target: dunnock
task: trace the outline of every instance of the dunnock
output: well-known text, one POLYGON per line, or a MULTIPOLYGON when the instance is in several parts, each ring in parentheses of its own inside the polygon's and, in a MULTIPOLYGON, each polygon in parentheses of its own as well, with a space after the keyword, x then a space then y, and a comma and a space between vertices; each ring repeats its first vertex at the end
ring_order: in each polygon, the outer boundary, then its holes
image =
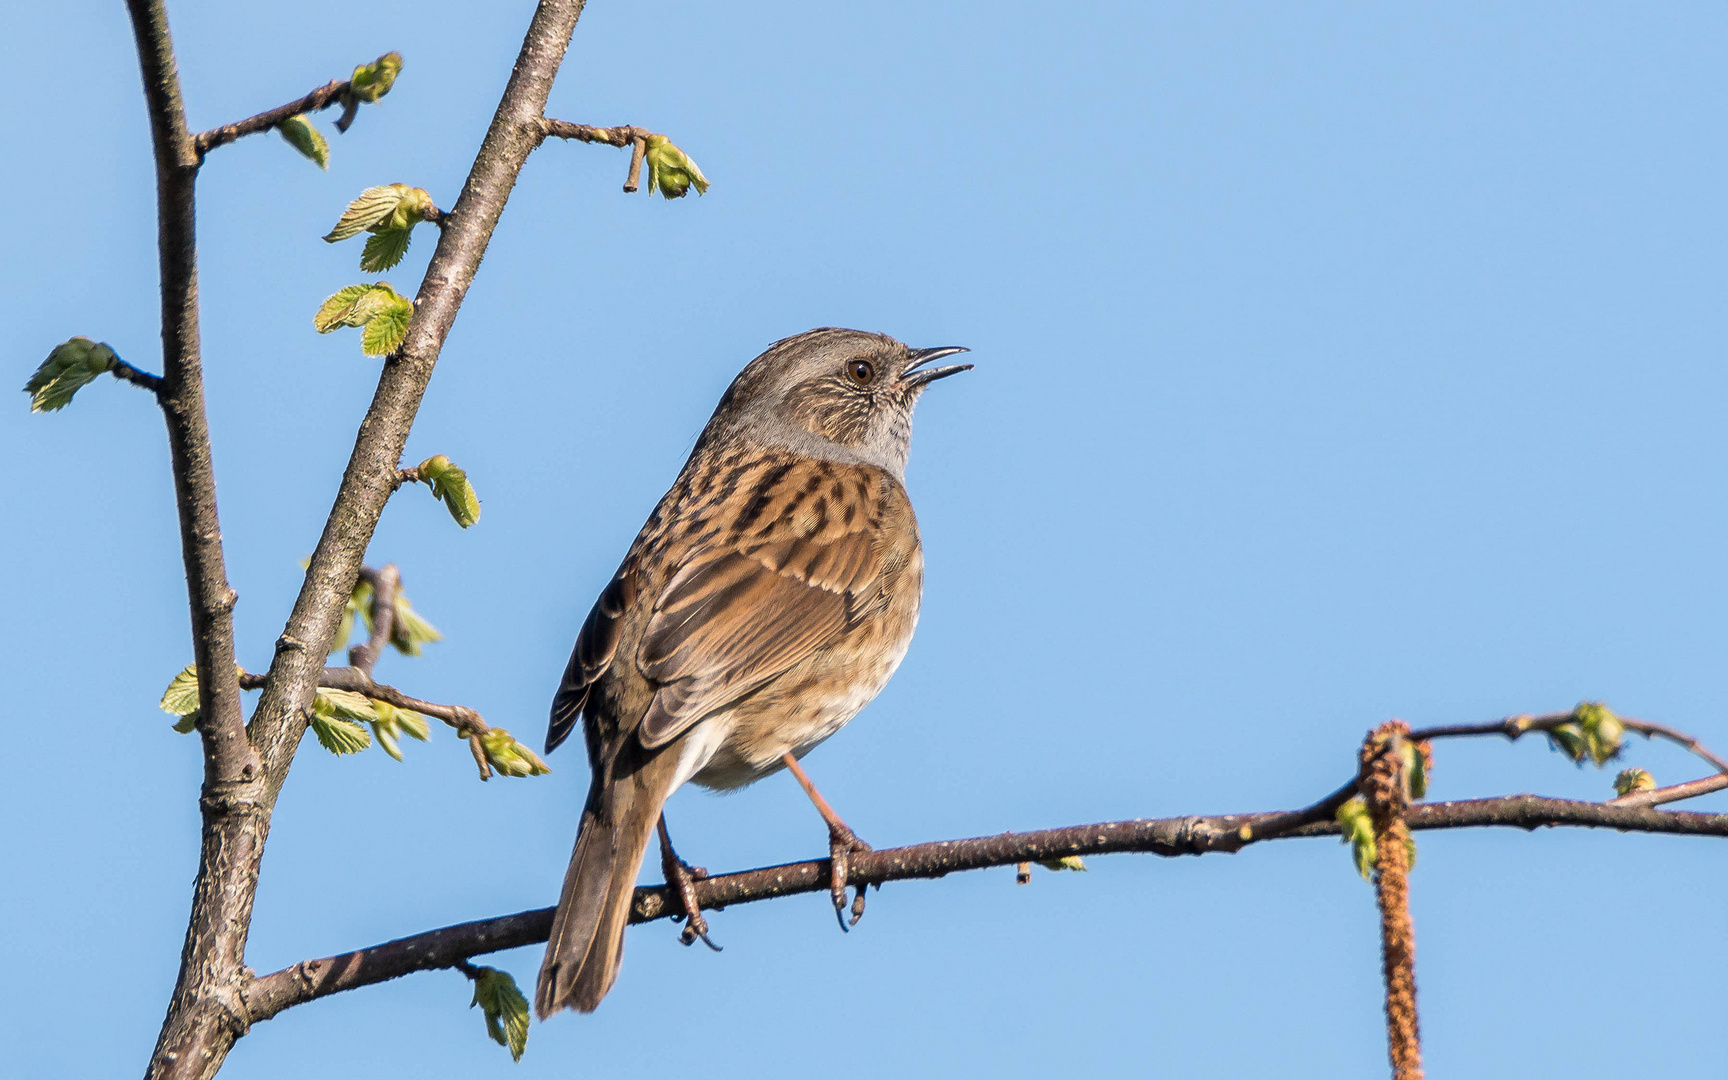
POLYGON ((911 349, 884 335, 824 327, 777 342, 745 368, 728 388, 677 479, 652 513, 583 625, 553 704, 546 748, 555 749, 581 720, 593 776, 538 982, 536 1007, 541 1018, 568 1006, 592 1012, 616 979, 635 883, 650 837, 659 827, 664 870, 686 909, 685 943, 707 936, 688 871, 672 851, 661 813, 668 796, 688 779, 713 789, 735 789, 788 767, 829 823, 836 910, 845 910, 846 854, 867 849, 822 800, 797 761, 845 724, 884 687, 908 648, 919 613, 923 564, 917 521, 903 484, 914 405, 926 386, 972 365, 928 366, 962 348, 911 349))

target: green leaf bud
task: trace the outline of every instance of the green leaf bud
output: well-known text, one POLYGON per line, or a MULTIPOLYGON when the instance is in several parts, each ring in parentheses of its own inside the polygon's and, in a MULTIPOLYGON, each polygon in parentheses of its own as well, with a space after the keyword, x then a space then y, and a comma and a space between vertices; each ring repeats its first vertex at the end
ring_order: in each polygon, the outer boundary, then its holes
POLYGON ((324 137, 305 115, 297 115, 278 123, 277 129, 284 139, 299 152, 323 169, 328 170, 329 148, 324 137))
POLYGON ((691 159, 665 136, 651 135, 646 138, 645 162, 649 176, 649 192, 659 191, 667 200, 684 197, 693 185, 701 196, 711 184, 691 159))

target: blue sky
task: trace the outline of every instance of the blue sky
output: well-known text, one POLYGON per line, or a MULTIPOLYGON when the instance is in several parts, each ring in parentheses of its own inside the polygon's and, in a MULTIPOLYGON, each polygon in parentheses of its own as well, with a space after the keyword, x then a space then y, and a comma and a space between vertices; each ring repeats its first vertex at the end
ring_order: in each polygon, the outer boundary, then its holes
MULTIPOLYGON (((1728 15, 1719 5, 868 4, 594 4, 580 24, 549 113, 669 133, 715 183, 701 200, 621 195, 622 151, 550 144, 531 159, 441 360, 407 455, 448 454, 470 470, 485 517, 463 532, 418 488, 392 501, 372 547, 448 640, 377 674, 423 698, 464 702, 534 742, 579 622, 734 372, 771 340, 820 324, 883 330, 916 345, 969 344, 978 368, 924 399, 909 477, 929 560, 924 617, 907 662, 881 698, 806 763, 840 812, 876 846, 1121 817, 1282 808, 1311 801, 1347 777, 1361 733, 1386 718, 1463 723, 1597 699, 1728 746, 1721 677, 1725 640, 1724 116, 1728 15)), ((1185 861, 1121 855, 1017 889, 1010 869, 888 887, 847 937, 817 895, 716 913, 722 955, 680 948, 668 923, 632 930, 621 982, 597 1015, 536 1025, 520 1066, 485 1038, 461 976, 435 972, 292 1010, 242 1040, 224 1076, 648 1074, 797 1077, 828 1056, 868 1052, 879 1075, 1378 1076, 1385 1069, 1373 894, 1330 840, 1185 861)), ((0 1036, 19 1075, 110 1076, 141 1070, 173 982, 196 857, 198 750, 154 705, 191 652, 161 418, 146 396, 108 380, 55 416, 0 411, 15 523, 1 629, 14 738, 6 782, 0 1036)), ((359 279, 356 245, 318 241, 360 188, 402 180, 451 205, 519 45, 529 5, 422 2, 409 12, 312 0, 293 6, 171 3, 192 125, 203 129, 284 102, 390 48, 407 59, 395 91, 333 144, 328 174, 264 136, 216 152, 199 182, 206 377, 242 664, 265 666, 377 376, 352 333, 315 336, 309 318, 323 296, 359 279)), ((1728 866, 1716 842, 1606 833, 1423 835, 1413 885, 1424 1034, 1431 1076, 1701 1076, 1718 1070, 1728 866)), ((555 899, 586 780, 568 747, 544 779, 477 783, 464 747, 443 734, 395 761, 303 749, 274 821, 249 956, 257 970, 555 899)), ((159 369, 151 163, 130 32, 119 5, 71 0, 5 12, 9 219, 0 286, 12 383, 75 332, 159 369)), ((822 825, 783 776, 728 798, 681 792, 667 813, 684 855, 716 871, 822 854, 822 825)), ((1528 742, 1440 747, 1431 795, 1605 795, 1610 781, 1528 742)), ((1668 783, 1700 773, 1681 753, 1637 743, 1628 758, 1668 783)), ((412 292, 432 246, 424 236, 389 279, 412 292)), ((530 982, 538 949, 491 959, 530 982)))

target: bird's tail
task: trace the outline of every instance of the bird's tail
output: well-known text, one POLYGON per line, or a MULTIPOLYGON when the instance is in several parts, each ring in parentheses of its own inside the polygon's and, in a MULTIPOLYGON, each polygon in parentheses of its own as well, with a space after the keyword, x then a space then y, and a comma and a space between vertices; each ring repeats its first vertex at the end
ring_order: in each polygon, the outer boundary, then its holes
POLYGON ((633 763, 627 775, 597 776, 583 813, 573 856, 567 872, 537 984, 536 1011, 542 1019, 568 1006, 586 1013, 595 1009, 614 983, 619 967, 636 879, 670 787, 675 755, 657 754, 633 763))

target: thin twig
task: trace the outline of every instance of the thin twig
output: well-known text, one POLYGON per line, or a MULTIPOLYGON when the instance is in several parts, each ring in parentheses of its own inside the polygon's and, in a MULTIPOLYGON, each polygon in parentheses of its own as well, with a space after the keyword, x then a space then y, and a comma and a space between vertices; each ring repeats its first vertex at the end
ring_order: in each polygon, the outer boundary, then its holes
POLYGON ((633 126, 599 127, 546 118, 542 118, 540 126, 544 137, 554 137, 590 143, 601 143, 618 147, 630 146, 633 151, 623 192, 633 193, 639 189, 640 172, 644 161, 647 142, 655 133, 633 126))
MULTIPOLYGON (((1508 717, 1492 723, 1442 726, 1416 730, 1409 736, 1414 740, 1491 735, 1499 735, 1514 741, 1530 731, 1548 732, 1576 720, 1576 713, 1548 713, 1540 716, 1521 715, 1508 717)), ((1677 744, 1706 761, 1724 775, 1728 775, 1728 761, 1713 752, 1694 737, 1669 726, 1634 718, 1616 717, 1623 727, 1649 738, 1662 738, 1677 744)))
POLYGON ((323 86, 296 100, 245 119, 202 132, 195 137, 194 146, 200 159, 213 149, 233 142, 245 136, 269 131, 281 123, 293 117, 327 108, 336 103, 350 89, 350 80, 333 80, 323 86))
POLYGON ((166 384, 164 378, 138 368, 116 356, 110 372, 115 378, 130 383, 160 396, 166 384))
MULTIPOLYGON (((1170 856, 1231 852, 1261 839, 1241 840, 1241 828, 1262 826, 1296 811, 1133 820, 921 844, 852 854, 852 881, 878 885, 890 881, 937 878, 956 872, 1078 856, 1133 852, 1170 856)), ((303 1002, 425 970, 447 967, 471 956, 545 942, 554 910, 545 908, 441 928, 335 957, 305 961, 255 980, 246 996, 251 1016, 257 1022, 303 1002)), ((1600 827, 1624 831, 1728 838, 1728 815, 1668 811, 1521 795, 1416 805, 1404 817, 1414 830, 1484 827, 1600 827)), ((701 909, 708 910, 803 893, 828 892, 830 860, 819 859, 703 878, 693 883, 701 909)), ((683 914, 682 904, 664 885, 636 889, 630 922, 641 923, 683 914)), ((1313 821, 1279 838, 1338 835, 1336 821, 1313 821)))
POLYGON ((387 564, 380 569, 362 568, 360 578, 372 584, 373 594, 370 609, 371 634, 367 643, 352 647, 349 651, 350 665, 363 671, 370 677, 383 650, 390 640, 394 629, 396 599, 400 584, 400 571, 394 564, 387 564))
POLYGON ((1655 806, 1693 798, 1728 788, 1728 774, 1718 773, 1706 777, 1666 787, 1640 792, 1636 792, 1610 800, 1607 805, 1636 807, 1655 806))

